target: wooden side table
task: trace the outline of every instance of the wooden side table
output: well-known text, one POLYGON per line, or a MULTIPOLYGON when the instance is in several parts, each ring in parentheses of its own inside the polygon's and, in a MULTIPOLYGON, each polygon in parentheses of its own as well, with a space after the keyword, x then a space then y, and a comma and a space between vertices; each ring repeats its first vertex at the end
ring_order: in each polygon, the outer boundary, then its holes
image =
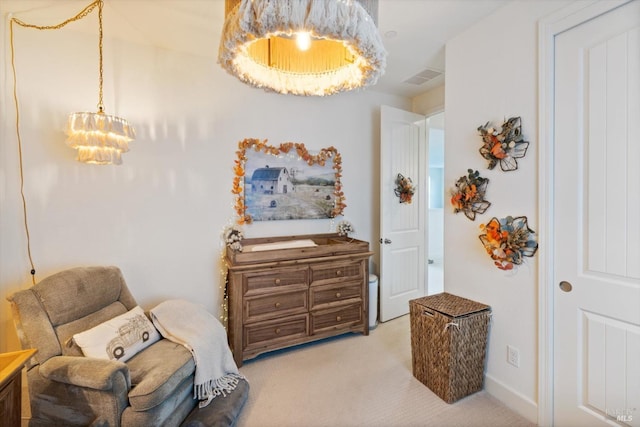
POLYGON ((21 405, 22 401, 21 397, 22 387, 22 370, 28 360, 35 354, 37 350, 33 349, 19 351, 0 354, 0 418, 3 426, 12 427, 21 427, 21 405))

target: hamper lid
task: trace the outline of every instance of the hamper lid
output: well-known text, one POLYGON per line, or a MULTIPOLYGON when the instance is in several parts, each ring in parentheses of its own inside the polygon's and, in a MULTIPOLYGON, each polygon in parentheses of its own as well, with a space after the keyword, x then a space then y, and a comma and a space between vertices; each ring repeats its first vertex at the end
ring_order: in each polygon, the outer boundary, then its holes
POLYGON ((413 300, 412 302, 441 313, 451 317, 458 317, 486 310, 490 310, 490 306, 452 294, 446 293, 437 294, 413 300))

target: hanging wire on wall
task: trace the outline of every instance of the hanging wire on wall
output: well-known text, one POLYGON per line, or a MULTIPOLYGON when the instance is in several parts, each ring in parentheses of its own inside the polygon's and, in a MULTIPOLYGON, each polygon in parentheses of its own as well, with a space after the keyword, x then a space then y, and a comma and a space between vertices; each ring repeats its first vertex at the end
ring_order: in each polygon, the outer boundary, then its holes
POLYGON ((10 40, 11 62, 13 77, 13 96, 16 114, 16 134, 18 149, 20 184, 20 193, 22 201, 23 213, 23 219, 27 243, 27 254, 31 268, 30 272, 33 284, 37 283, 35 277, 36 272, 31 249, 30 235, 28 221, 27 204, 24 189, 24 180, 22 139, 20 131, 21 119, 17 94, 18 88, 15 60, 14 31, 14 23, 22 27, 40 30, 58 30, 73 22, 77 21, 87 16, 98 6, 102 7, 103 0, 96 0, 76 15, 58 24, 45 26, 32 24, 27 23, 13 16, 10 20, 10 40))

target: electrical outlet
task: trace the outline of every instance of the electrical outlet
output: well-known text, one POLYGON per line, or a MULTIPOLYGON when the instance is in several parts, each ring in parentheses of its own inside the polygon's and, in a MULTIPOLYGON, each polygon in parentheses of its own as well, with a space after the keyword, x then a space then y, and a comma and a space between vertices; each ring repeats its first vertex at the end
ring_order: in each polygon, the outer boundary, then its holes
POLYGON ((514 347, 507 345, 507 362, 512 365, 516 367, 520 367, 520 359, 519 350, 514 347))

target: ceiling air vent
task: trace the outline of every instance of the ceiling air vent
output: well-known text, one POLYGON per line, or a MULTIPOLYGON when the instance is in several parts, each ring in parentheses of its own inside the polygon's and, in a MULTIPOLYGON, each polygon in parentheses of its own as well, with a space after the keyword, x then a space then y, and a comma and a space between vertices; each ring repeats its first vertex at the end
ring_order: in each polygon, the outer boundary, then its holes
POLYGON ((425 83, 433 79, 442 75, 443 73, 437 70, 427 68, 415 75, 405 80, 404 83, 407 83, 415 85, 420 85, 425 83))

